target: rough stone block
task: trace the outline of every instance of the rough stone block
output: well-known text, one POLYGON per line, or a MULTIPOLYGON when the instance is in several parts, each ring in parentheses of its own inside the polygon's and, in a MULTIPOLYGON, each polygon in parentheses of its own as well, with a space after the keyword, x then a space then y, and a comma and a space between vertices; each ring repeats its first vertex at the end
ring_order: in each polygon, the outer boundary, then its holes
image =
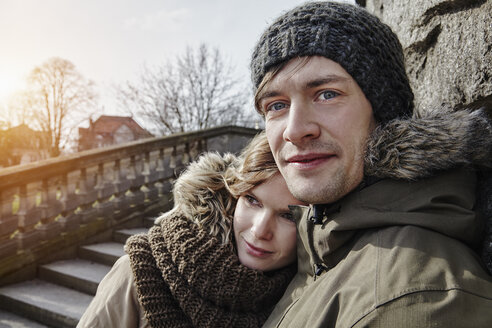
POLYGON ((416 108, 420 112, 444 106, 454 108, 461 105, 465 105, 479 102, 492 95, 492 22, 491 18, 492 8, 492 1, 482 0, 422 0, 417 3, 404 0, 373 0, 361 1, 356 1, 365 5, 366 9, 379 17, 392 28, 399 37, 405 52, 408 73, 415 95, 416 108))

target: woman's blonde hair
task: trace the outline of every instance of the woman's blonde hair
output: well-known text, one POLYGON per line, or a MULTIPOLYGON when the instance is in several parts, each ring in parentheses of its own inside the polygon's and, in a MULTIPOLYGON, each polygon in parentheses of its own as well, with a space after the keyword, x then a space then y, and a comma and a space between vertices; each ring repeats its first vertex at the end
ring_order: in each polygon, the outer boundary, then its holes
POLYGON ((232 166, 226 171, 224 176, 227 189, 236 200, 242 194, 261 184, 279 172, 267 140, 265 132, 262 132, 254 137, 250 143, 243 150, 238 159, 238 165, 232 166))

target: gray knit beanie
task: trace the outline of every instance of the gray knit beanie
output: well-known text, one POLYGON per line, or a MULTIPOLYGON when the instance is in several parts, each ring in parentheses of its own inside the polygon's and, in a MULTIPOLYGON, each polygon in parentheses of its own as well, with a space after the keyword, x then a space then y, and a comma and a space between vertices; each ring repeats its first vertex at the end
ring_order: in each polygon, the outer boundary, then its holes
POLYGON ((413 109, 413 95, 405 69, 402 47, 397 37, 388 26, 362 8, 348 4, 326 1, 328 2, 308 2, 285 13, 266 29, 253 52, 251 63, 252 79, 255 91, 269 70, 295 57, 310 56, 323 56, 338 63, 352 76, 371 103, 376 120, 383 123, 395 118, 411 116, 413 109))

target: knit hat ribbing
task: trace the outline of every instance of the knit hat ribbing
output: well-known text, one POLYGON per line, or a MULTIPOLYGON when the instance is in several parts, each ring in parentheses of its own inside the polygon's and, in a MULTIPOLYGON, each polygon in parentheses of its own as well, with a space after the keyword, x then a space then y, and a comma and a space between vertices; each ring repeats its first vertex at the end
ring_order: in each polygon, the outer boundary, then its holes
POLYGON ((276 66, 293 58, 305 56, 323 56, 338 63, 352 76, 371 103, 376 120, 382 123, 397 118, 411 116, 413 109, 413 95, 405 69, 402 47, 397 37, 388 26, 362 8, 353 5, 327 1, 329 2, 310 2, 286 12, 265 30, 254 50, 251 62, 251 72, 253 84, 256 90, 267 72, 276 66))

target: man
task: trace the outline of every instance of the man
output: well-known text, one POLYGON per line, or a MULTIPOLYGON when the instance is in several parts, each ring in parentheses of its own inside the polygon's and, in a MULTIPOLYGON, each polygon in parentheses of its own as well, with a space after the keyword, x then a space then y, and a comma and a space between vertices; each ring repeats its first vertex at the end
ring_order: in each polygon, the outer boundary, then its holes
POLYGON ((253 52, 251 67, 253 83, 256 89, 255 106, 264 117, 267 137, 278 166, 295 198, 313 205, 292 207, 298 227, 298 272, 264 327, 492 327, 492 279, 476 254, 483 239, 483 219, 477 212, 477 187, 476 169, 491 166, 492 133, 490 123, 482 111, 461 111, 431 114, 421 118, 412 118, 413 96, 405 70, 402 48, 395 34, 375 17, 358 7, 334 2, 310 2, 285 13, 266 29, 253 52))

